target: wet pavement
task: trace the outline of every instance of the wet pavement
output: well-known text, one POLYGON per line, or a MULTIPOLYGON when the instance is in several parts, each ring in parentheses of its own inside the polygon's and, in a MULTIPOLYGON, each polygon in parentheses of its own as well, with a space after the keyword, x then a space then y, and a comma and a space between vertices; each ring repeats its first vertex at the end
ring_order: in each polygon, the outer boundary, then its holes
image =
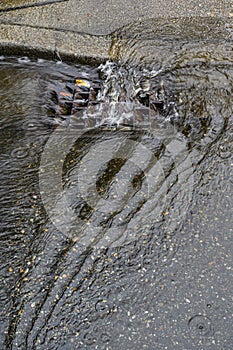
POLYGON ((122 3, 74 1, 12 1, 0 5, 1 38, 3 45, 0 52, 1 105, 0 116, 0 202, 0 349, 9 350, 86 349, 231 350, 233 346, 232 320, 233 316, 232 275, 233 238, 232 233, 233 105, 232 11, 230 2, 205 3, 201 6, 185 2, 186 7, 178 8, 166 1, 166 14, 179 12, 185 18, 155 18, 160 4, 156 1, 140 3, 137 15, 131 1, 126 2, 120 25, 118 19, 122 3), (71 65, 61 62, 61 58, 88 60, 95 65, 71 65), (209 18, 185 19, 187 7, 192 13, 207 14, 209 18), (30 57, 3 57, 8 52, 21 52, 30 57), (54 61, 33 58, 31 47, 37 57, 43 52, 54 61), (64 113, 64 107, 71 106, 70 95, 72 99, 71 113, 64 113), (98 97, 93 93, 98 84, 98 97), (218 11, 219 17, 210 16, 218 11), (82 20, 77 21, 77 12, 82 20))

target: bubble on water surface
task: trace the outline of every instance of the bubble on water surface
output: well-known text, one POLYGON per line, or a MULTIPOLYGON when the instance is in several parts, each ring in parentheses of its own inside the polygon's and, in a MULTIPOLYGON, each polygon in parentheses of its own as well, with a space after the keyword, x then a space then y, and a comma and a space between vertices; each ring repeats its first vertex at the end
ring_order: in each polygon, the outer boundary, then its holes
POLYGON ((193 337, 200 338, 208 338, 213 336, 214 334, 214 327, 210 319, 206 316, 200 315, 196 315, 189 319, 188 324, 191 336, 193 337))
POLYGON ((30 60, 29 57, 25 56, 23 57, 18 58, 18 62, 21 63, 27 63, 31 62, 31 58, 30 60))

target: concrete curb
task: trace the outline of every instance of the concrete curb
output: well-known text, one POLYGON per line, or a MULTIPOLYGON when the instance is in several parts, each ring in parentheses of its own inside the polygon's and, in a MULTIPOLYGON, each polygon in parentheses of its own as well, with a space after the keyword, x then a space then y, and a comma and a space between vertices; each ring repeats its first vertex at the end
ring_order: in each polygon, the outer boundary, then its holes
POLYGON ((27 55, 53 59, 60 59, 73 62, 96 64, 106 61, 109 57, 109 53, 111 45, 111 33, 129 24, 156 18, 162 18, 170 20, 176 18, 209 17, 232 18, 232 0, 186 0, 178 3, 171 0, 117 0, 113 1, 99 0, 5 0, 0 3, 0 55, 27 55))
POLYGON ((109 49, 111 44, 111 40, 110 36, 97 36, 75 32, 56 29, 32 27, 26 26, 19 24, 2 24, 0 26, 0 55, 5 55, 18 54, 51 59, 56 59, 60 56, 62 60, 89 64, 98 64, 105 61, 109 58, 109 49))

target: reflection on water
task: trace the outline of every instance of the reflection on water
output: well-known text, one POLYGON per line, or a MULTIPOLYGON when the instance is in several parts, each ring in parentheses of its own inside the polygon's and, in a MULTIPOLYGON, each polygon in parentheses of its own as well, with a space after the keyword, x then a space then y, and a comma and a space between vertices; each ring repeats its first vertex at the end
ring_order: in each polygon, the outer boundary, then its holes
POLYGON ((0 121, 1 202, 0 323, 0 349, 130 349, 153 348, 166 349, 172 339, 184 348, 195 349, 200 345, 210 349, 227 348, 231 338, 225 313, 227 295, 215 279, 215 290, 225 297, 217 310, 222 320, 217 328, 214 306, 201 311, 196 306, 179 308, 176 303, 192 303, 187 296, 182 299, 187 284, 184 278, 191 265, 193 274, 188 283, 201 290, 199 279, 202 274, 206 284, 214 262, 202 245, 206 240, 209 250, 215 242, 214 254, 222 267, 221 278, 225 276, 225 266, 220 255, 223 248, 228 251, 230 242, 232 201, 232 98, 233 76, 232 53, 232 25, 218 20, 184 22, 175 20, 168 24, 157 19, 127 26, 113 34, 111 53, 115 63, 109 61, 99 69, 83 66, 72 67, 62 63, 9 58, 0 60, 1 98, 0 121), (104 82, 94 105, 89 105, 66 119, 48 113, 48 105, 51 101, 51 86, 62 86, 76 77, 92 82, 99 79, 99 73, 104 82), (194 261, 202 265, 207 268, 200 273, 194 261), (95 121, 91 126, 87 123, 88 117, 95 121))

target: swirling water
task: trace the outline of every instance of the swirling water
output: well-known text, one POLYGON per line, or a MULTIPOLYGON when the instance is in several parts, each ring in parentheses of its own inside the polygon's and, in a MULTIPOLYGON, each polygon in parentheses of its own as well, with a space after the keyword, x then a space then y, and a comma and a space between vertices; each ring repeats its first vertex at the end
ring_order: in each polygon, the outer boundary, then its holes
POLYGON ((112 34, 111 61, 99 67, 72 66, 62 63, 6 58, 0 62, 1 88, 0 135, 1 151, 1 238, 0 344, 2 349, 154 349, 195 349, 231 349, 231 323, 232 305, 230 287, 232 228, 232 99, 233 77, 232 22, 215 19, 172 20, 168 21, 156 19, 129 25, 112 34), (101 78, 104 82, 96 105, 88 107, 81 116, 70 117, 68 122, 47 114, 51 88, 75 77, 92 81, 101 78), (94 118, 96 124, 90 128, 80 128, 80 121, 94 118), (155 99, 157 108, 151 108, 155 99))

